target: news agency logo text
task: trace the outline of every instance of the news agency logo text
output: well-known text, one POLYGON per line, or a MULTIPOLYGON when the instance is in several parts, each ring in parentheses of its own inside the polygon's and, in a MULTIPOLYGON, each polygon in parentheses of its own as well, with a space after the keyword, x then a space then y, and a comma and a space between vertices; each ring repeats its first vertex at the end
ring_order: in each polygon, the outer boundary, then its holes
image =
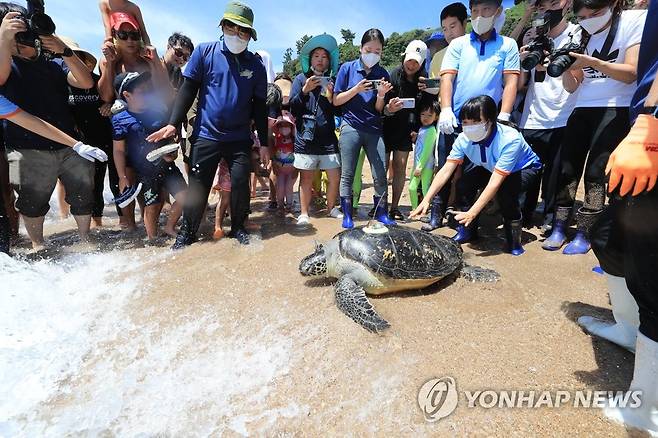
POLYGON ((435 422, 447 417, 453 413, 459 405, 460 400, 465 401, 466 408, 501 409, 537 409, 546 408, 553 409, 566 407, 581 408, 637 408, 641 406, 642 391, 599 391, 587 390, 571 391, 503 390, 497 391, 491 390, 465 391, 458 392, 455 378, 449 377, 428 380, 420 389, 418 395, 418 404, 427 422, 435 422))

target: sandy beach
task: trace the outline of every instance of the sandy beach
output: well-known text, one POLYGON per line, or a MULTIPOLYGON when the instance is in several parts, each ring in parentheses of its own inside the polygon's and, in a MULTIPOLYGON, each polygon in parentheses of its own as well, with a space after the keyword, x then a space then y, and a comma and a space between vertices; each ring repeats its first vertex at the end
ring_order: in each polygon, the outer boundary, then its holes
MULTIPOLYGON (((541 250, 539 229, 523 232, 527 253, 518 259, 502 252, 503 235, 496 217, 486 217, 480 243, 463 246, 468 263, 496 270, 502 276, 498 283, 443 282, 425 291, 370 298, 377 310, 393 327, 379 336, 365 331, 335 308, 332 280, 309 280, 298 273, 299 260, 313 250, 314 241, 327 241, 341 229, 339 220, 313 217, 311 229, 298 229, 291 214, 282 218, 265 211, 267 199, 261 195, 253 201, 250 225, 256 240, 246 248, 230 240, 208 241, 210 224, 205 225, 204 241, 178 253, 121 238, 117 226, 95 231, 93 245, 80 255, 71 220, 50 222, 47 229, 57 249, 45 260, 1 258, 3 311, 0 352, 0 388, 8 394, 0 404, 0 436, 533 436, 642 436, 608 420, 599 408, 469 408, 462 391, 489 390, 560 391, 626 391, 633 372, 633 355, 605 341, 589 337, 574 321, 584 313, 612 318, 604 277, 591 271, 598 264, 593 254, 570 257, 541 250), (419 388, 430 379, 449 376, 455 379, 461 396, 455 413, 435 423, 426 422, 417 400, 419 388)), ((371 208, 371 187, 365 186, 361 215, 371 208)), ((442 227, 440 234, 451 235, 454 231, 442 227)), ((418 221, 406 225, 420 228, 418 221)))

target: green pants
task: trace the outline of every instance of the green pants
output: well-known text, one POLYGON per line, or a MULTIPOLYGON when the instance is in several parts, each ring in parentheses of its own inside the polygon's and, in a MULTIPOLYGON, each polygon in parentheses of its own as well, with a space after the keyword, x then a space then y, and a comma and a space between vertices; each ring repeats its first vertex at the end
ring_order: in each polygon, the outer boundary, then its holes
POLYGON ((361 149, 355 172, 352 191, 353 195, 353 207, 358 208, 360 200, 361 193, 362 187, 362 171, 366 155, 365 151, 362 147, 361 149))
POLYGON ((419 184, 422 184, 422 192, 425 197, 432 182, 433 176, 433 168, 426 168, 421 171, 420 177, 416 177, 415 175, 412 175, 409 185, 409 191, 410 199, 412 210, 417 208, 419 203, 418 198, 417 192, 419 184))

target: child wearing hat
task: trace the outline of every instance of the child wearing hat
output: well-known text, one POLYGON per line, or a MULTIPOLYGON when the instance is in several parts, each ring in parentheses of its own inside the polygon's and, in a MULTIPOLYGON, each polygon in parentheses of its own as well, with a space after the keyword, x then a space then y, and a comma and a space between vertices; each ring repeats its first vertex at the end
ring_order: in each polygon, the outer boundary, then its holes
POLYGON ((294 185, 299 174, 293 165, 294 161, 295 126, 291 117, 287 115, 283 115, 278 118, 273 127, 273 170, 276 177, 276 194, 279 211, 283 213, 284 209, 291 212, 293 200, 294 185))
MULTIPOLYGON (((142 185, 141 192, 144 198, 144 223, 149 241, 158 237, 158 224, 163 202, 163 192, 169 192, 175 199, 170 210, 164 233, 172 237, 176 235, 175 226, 182 213, 182 203, 187 186, 182 174, 174 162, 178 145, 167 145, 167 141, 152 143, 146 141, 146 137, 166 125, 167 112, 165 107, 154 104, 151 93, 150 72, 140 73, 131 72, 118 75, 114 83, 117 95, 125 101, 126 109, 112 116, 114 155, 121 191, 130 190, 131 183, 138 183, 142 185), (128 175, 127 166, 133 168, 136 175, 135 181, 131 181, 128 175)), ((134 202, 123 210, 130 228, 134 229, 134 202)))

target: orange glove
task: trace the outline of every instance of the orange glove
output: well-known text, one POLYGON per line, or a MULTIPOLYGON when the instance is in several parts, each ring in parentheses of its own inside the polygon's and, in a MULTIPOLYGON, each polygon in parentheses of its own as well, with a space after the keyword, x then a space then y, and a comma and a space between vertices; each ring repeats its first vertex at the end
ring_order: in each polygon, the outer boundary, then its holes
POLYGON ((658 177, 658 120, 652 115, 643 114, 638 117, 636 122, 627 136, 612 153, 606 167, 606 174, 610 175, 608 192, 613 192, 621 182, 620 192, 621 196, 627 195, 633 188, 632 196, 636 196, 645 191, 651 191, 656 184, 658 177))

